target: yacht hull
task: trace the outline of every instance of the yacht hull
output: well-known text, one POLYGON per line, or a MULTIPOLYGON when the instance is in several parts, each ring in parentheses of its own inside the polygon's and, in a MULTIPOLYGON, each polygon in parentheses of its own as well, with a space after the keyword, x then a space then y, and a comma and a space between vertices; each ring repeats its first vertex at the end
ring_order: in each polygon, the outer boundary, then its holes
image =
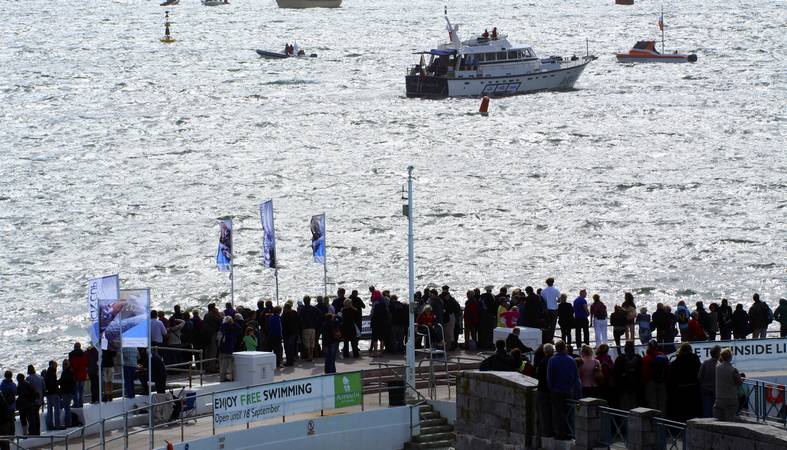
POLYGON ((340 7, 342 0, 276 0, 279 8, 336 8, 340 7))
POLYGON ((589 62, 589 60, 583 63, 560 69, 528 74, 509 76, 469 78, 450 78, 430 76, 412 75, 406 75, 406 97, 427 98, 501 96, 524 94, 541 91, 548 91, 571 90, 589 62))

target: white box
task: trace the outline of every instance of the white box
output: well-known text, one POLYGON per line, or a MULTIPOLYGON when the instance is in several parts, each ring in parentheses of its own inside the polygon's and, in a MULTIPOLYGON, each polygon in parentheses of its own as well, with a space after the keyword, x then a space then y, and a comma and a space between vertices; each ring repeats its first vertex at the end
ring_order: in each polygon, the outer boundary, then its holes
MULTIPOLYGON (((517 328, 520 330, 519 338, 523 344, 535 350, 539 346, 542 344, 542 330, 538 328, 534 328, 518 326, 517 328)), ((498 327, 493 330, 493 341, 496 342, 499 340, 505 341, 508 336, 512 332, 513 328, 498 327)))
POLYGON ((249 386, 273 382, 276 365, 276 358, 274 353, 270 352, 249 351, 233 352, 234 373, 234 381, 242 383, 249 386))

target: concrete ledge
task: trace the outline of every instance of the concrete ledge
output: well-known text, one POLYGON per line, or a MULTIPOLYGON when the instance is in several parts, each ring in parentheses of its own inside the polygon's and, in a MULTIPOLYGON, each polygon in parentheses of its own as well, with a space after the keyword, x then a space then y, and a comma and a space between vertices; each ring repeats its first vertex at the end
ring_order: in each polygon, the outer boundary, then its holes
POLYGON ((755 450, 782 450, 787 449, 787 429, 771 425, 743 421, 737 422, 722 422, 715 419, 694 419, 687 422, 688 441, 689 447, 693 449, 732 450, 744 449, 755 450))

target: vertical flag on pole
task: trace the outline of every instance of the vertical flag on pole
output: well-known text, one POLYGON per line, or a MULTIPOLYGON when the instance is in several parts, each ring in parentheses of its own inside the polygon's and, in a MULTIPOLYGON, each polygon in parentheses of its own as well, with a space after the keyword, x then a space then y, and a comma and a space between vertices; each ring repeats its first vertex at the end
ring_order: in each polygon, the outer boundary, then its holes
POLYGON ((88 309, 90 324, 89 330, 91 339, 94 345, 99 347, 102 333, 101 324, 108 323, 108 314, 111 314, 111 306, 119 297, 119 275, 111 275, 104 277, 89 279, 88 284, 88 309))
POLYGON ((664 31, 663 10, 662 12, 659 19, 658 24, 660 31, 664 31))
POLYGON ((312 239, 311 243, 313 252, 313 258, 315 263, 325 264, 326 251, 325 238, 325 214, 315 215, 311 217, 310 226, 312 235, 312 239))
POLYGON ((272 200, 268 200, 260 204, 260 217, 263 233, 262 258, 263 266, 267 268, 277 268, 276 251, 273 209, 272 200))
POLYGON ((233 256, 232 251, 232 219, 220 220, 220 235, 216 259, 217 267, 220 272, 232 272, 232 260, 233 256))

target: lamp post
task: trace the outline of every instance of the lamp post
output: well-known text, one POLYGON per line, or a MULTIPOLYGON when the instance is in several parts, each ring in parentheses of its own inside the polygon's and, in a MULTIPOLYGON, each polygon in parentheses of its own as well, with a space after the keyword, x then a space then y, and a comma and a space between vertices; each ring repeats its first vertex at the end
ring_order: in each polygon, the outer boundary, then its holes
POLYGON ((416 387, 415 374, 415 354, 414 350, 415 334, 415 324, 414 315, 416 311, 416 306, 414 303, 415 283, 414 278, 414 260, 413 227, 413 178, 412 174, 414 167, 408 165, 408 176, 407 203, 403 208, 408 220, 408 302, 409 317, 408 336, 406 351, 407 368, 406 369, 406 385, 415 392, 416 387))

